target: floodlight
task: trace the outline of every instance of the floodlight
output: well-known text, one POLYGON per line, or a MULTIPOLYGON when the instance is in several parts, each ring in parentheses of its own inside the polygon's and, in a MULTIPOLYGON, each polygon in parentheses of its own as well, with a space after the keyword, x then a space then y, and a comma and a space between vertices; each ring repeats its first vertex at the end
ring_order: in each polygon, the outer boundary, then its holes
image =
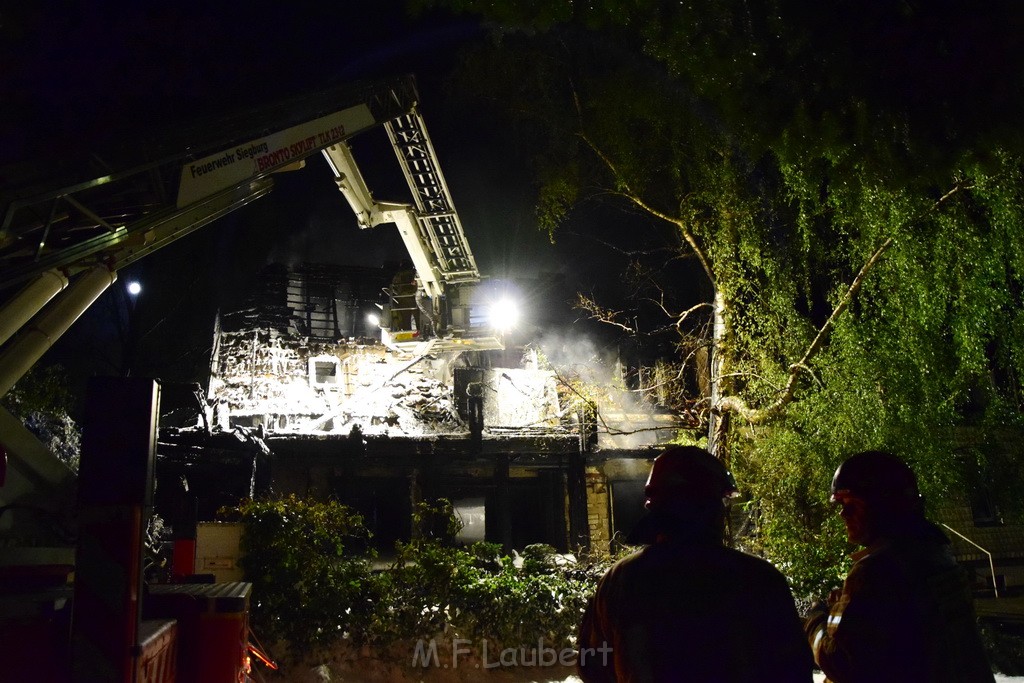
POLYGON ((513 328, 519 322, 519 313, 518 306, 515 301, 507 298, 503 298, 492 303, 490 307, 489 316, 490 326, 499 331, 505 332, 513 328))

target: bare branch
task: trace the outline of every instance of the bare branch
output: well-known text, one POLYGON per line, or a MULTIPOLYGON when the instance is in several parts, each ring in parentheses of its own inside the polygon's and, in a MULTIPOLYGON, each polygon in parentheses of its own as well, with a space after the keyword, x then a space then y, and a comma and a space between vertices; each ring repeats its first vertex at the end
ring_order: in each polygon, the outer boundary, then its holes
POLYGON ((593 300, 578 292, 577 297, 574 307, 589 313, 589 317, 603 323, 617 327, 631 334, 636 334, 637 330, 635 326, 629 325, 620 321, 620 318, 624 316, 623 311, 616 311, 602 307, 593 300))
POLYGON ((693 252, 697 257, 713 287, 716 287, 716 280, 708 257, 683 219, 671 216, 657 209, 646 202, 633 190, 612 161, 585 133, 581 131, 580 136, 584 141, 619 181, 625 189, 616 191, 619 195, 633 203, 651 215, 666 221, 676 226, 693 252))
POLYGON ((627 250, 618 245, 591 234, 566 229, 565 234, 581 238, 601 245, 614 252, 633 258, 640 256, 649 256, 655 254, 671 254, 671 258, 669 258, 664 262, 668 263, 677 259, 684 260, 690 256, 676 252, 676 247, 660 247, 649 249, 641 249, 627 250))
POLYGON ((704 302, 695 305, 688 309, 682 312, 676 316, 675 327, 678 331, 682 332, 682 325, 690 315, 702 308, 714 308, 713 304, 709 302, 704 302))

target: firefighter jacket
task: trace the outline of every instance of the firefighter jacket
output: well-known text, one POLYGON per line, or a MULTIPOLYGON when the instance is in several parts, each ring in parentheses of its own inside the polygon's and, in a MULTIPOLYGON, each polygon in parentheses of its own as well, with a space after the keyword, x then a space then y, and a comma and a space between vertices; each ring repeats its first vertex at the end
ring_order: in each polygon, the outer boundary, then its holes
POLYGON ((595 594, 587 607, 579 635, 577 669, 583 682, 716 682, 811 682, 813 663, 786 579, 773 567, 763 560, 723 546, 718 540, 692 542, 660 541, 616 563, 600 580, 595 594))
POLYGON ((821 606, 809 613, 804 626, 818 664, 832 683, 883 683, 887 681, 955 682, 960 683, 989 682, 994 680, 978 634, 970 587, 964 571, 955 563, 947 537, 936 527, 923 519, 911 533, 878 541, 852 556, 855 561, 838 596, 830 607, 821 606))

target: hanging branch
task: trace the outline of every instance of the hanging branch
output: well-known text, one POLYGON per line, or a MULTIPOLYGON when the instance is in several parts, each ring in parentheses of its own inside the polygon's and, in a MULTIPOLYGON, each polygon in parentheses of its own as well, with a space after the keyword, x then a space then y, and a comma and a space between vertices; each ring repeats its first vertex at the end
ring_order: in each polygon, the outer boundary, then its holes
MULTIPOLYGON (((756 409, 749 407, 743 399, 737 396, 726 396, 719 402, 718 409, 722 411, 732 411, 743 417, 751 425, 763 424, 780 415, 786 407, 794 399, 797 381, 802 372, 810 375, 817 383, 822 384, 810 369, 809 362, 820 351, 837 320, 845 311, 862 286, 863 282, 870 271, 894 243, 894 237, 887 237, 862 267, 842 298, 805 351, 800 360, 790 365, 788 371, 788 378, 778 397, 769 405, 756 409)), ((958 183, 923 212, 900 226, 898 232, 925 218, 960 190, 971 189, 973 185, 962 185, 958 183)))
POLYGON ((750 424, 762 424, 779 415, 794 398, 797 380, 802 372, 809 372, 808 361, 819 352, 838 318, 848 307, 853 298, 860 289, 868 273, 895 241, 890 236, 879 246, 860 270, 843 297, 822 326, 800 360, 790 365, 788 378, 778 397, 768 406, 752 410, 741 398, 734 396, 724 397, 719 404, 719 408, 724 411, 733 411, 744 417, 750 424))

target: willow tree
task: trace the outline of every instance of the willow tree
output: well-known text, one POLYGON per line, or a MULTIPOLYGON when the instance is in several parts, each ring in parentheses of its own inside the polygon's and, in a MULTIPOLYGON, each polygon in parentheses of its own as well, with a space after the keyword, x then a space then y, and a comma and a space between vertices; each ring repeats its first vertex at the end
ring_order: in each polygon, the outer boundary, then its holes
MULTIPOLYGON (((1024 367, 1024 188, 1010 92, 1020 87, 970 70, 957 35, 944 23, 956 18, 1006 60, 996 40, 1017 15, 978 18, 957 2, 937 3, 934 11, 903 4, 849 14, 795 2, 734 3, 574 2, 501 3, 452 0, 447 6, 478 11, 502 23, 490 45, 466 58, 465 79, 510 114, 514 131, 537 153, 540 222, 556 236, 559 225, 578 223, 579 207, 595 201, 646 217, 652 232, 669 225, 673 248, 696 264, 704 280, 704 299, 694 305, 673 303, 651 269, 642 269, 670 329, 689 339, 704 324, 717 359, 709 415, 726 417, 729 453, 756 522, 748 540, 787 569, 802 590, 833 582, 842 553, 838 524, 825 505, 829 476, 842 455, 864 448, 892 448, 912 461, 933 501, 955 495, 980 471, 1005 485, 1019 480, 1020 462, 981 448, 966 451, 955 430, 968 425, 992 440, 1002 427, 1019 427, 1021 371, 1024 367), (900 79, 926 77, 919 93, 900 79)), ((583 302, 593 312, 624 326, 598 301, 583 302)))

